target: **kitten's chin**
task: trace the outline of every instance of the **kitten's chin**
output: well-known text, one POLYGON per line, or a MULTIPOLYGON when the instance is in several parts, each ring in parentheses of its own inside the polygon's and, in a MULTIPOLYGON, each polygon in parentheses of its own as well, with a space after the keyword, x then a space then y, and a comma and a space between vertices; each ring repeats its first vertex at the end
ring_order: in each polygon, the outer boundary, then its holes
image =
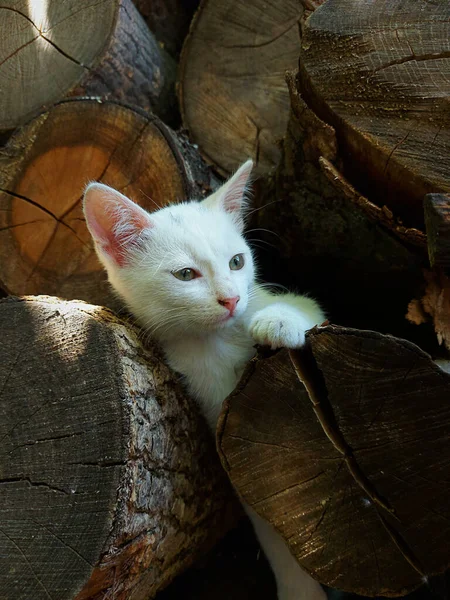
POLYGON ((241 313, 234 313, 233 315, 229 314, 222 316, 217 320, 216 326, 219 330, 220 329, 226 328, 234 325, 237 321, 241 315, 241 313))

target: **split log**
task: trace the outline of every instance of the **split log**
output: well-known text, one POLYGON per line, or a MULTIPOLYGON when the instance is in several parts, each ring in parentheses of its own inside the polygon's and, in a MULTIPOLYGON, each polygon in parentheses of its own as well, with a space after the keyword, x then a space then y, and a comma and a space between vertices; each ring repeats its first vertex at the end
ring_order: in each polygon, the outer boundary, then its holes
POLYGON ((12 129, 22 124, 39 110, 70 96, 88 96, 117 100, 134 104, 147 111, 152 111, 168 122, 175 117, 176 109, 174 88, 176 65, 155 40, 131 0, 105 0, 93 4, 88 0, 70 0, 66 2, 27 2, 12 0, 0 6, 0 90, 0 130, 12 129))
POLYGON ((366 0, 356 3, 352 0, 329 0, 313 13, 304 26, 300 57, 299 88, 308 105, 325 121, 335 128, 343 162, 343 172, 363 194, 381 206, 385 204, 408 225, 423 226, 422 198, 429 192, 450 192, 450 118, 448 108, 448 98, 450 94, 450 4, 446 2, 428 2, 420 0, 405 7, 403 0, 366 0))
POLYGON ((47 296, 26 299, 10 298, 0 301, 0 391, 0 598, 7 600, 87 599, 147 600, 219 539, 234 521, 236 507, 205 423, 155 350, 144 347, 138 340, 139 332, 120 321, 108 310, 79 302, 64 302, 47 296))
POLYGON ((146 22, 150 30, 165 50, 175 58, 179 56, 183 42, 188 32, 191 19, 194 12, 198 6, 199 0, 133 0, 135 5, 146 22))
POLYGON ((328 326, 313 329, 307 336, 308 344, 304 351, 279 352, 269 357, 253 359, 236 390, 226 401, 218 429, 218 444, 223 464, 240 495, 262 516, 271 522, 283 536, 301 565, 318 580, 330 586, 371 596, 398 596, 419 587, 427 575, 441 573, 450 566, 448 547, 450 516, 450 452, 448 441, 450 422, 450 375, 442 370, 418 347, 404 340, 371 332, 328 326))
POLYGON ((73 100, 58 104, 32 121, 15 134, 0 154, 0 281, 6 290, 16 295, 45 293, 71 299, 82 299, 98 304, 114 306, 104 271, 97 258, 83 216, 81 203, 84 186, 91 180, 101 181, 132 197, 147 210, 211 191, 209 173, 196 152, 182 137, 176 135, 157 118, 114 103, 102 103, 92 100, 73 100))
POLYGON ((298 1, 290 0, 268 3, 263 0, 247 0, 221 1, 203 0, 191 26, 181 57, 179 93, 183 124, 189 130, 191 139, 198 144, 204 157, 218 167, 221 172, 230 172, 251 156, 256 162, 256 173, 262 174, 276 166, 279 160, 278 140, 284 135, 289 111, 289 99, 284 80, 285 70, 295 68, 299 54, 298 21, 303 11, 298 1))

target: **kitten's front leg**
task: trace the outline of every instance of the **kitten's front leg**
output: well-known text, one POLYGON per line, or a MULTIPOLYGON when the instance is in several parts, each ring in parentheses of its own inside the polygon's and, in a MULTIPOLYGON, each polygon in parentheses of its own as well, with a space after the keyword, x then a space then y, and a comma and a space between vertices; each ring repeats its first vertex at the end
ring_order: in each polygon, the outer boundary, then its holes
POLYGON ((316 302, 310 298, 291 294, 280 296, 274 296, 262 290, 255 308, 259 308, 252 316, 249 323, 249 333, 258 344, 269 346, 273 349, 284 347, 289 348, 297 348, 303 345, 305 340, 305 331, 325 321, 325 316, 316 302))

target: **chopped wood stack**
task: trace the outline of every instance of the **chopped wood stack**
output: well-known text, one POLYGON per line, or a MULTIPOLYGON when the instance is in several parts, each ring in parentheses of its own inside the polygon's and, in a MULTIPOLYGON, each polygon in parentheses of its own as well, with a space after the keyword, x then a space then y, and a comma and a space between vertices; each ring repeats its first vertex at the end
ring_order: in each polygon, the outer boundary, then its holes
MULTIPOLYGON (((94 179, 115 187, 150 211, 171 202, 204 197, 218 185, 215 173, 228 174, 250 156, 257 164, 256 192, 250 225, 265 278, 312 294, 320 300, 334 325, 314 329, 303 352, 261 355, 251 363, 240 385, 224 406, 218 437, 221 460, 239 494, 282 532, 302 566, 326 585, 369 595, 401 595, 448 568, 449 472, 448 352, 450 348, 450 167, 449 156, 450 6, 445 2, 415 2, 405 10, 403 0, 278 0, 202 0, 190 25, 197 2, 132 0, 5 1, 0 8, 0 204, 0 297, 47 294, 123 310, 111 293, 87 232, 80 204, 84 186, 94 179), (178 110, 175 88, 179 59, 178 110)), ((227 531, 235 513, 204 426, 156 350, 142 345, 134 328, 100 307, 44 297, 0 301, 0 422, 0 597, 7 599, 101 600, 106 598, 148 600, 227 531)), ((186 600, 198 600, 199 585, 182 587, 186 600)))

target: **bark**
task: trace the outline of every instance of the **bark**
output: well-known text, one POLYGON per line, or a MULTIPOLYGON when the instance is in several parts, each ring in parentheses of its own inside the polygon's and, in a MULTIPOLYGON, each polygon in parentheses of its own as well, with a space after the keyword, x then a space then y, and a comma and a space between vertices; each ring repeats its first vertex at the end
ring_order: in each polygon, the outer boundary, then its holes
POLYGON ((174 88, 176 65, 159 45, 130 0, 104 0, 93 4, 88 0, 72 0, 62 3, 29 3, 17 1, 1 7, 0 20, 6 34, 0 37, 0 86, 3 90, 0 101, 0 131, 18 127, 38 111, 69 96, 91 96, 128 102, 154 112, 169 122, 177 122, 174 88))
POLYGON ((294 0, 285 0, 275 3, 267 3, 262 0, 235 0, 235 2, 203 0, 192 24, 181 56, 179 93, 183 124, 189 130, 191 138, 200 148, 202 154, 222 172, 230 172, 251 156, 256 161, 256 173, 263 174, 277 165, 280 156, 278 142, 285 132, 289 109, 289 98, 284 82, 285 71, 296 66, 300 47, 298 35, 298 20, 302 13, 300 3, 294 0))
POLYGON ((79 302, 65 302, 48 296, 24 299, 10 298, 0 301, 1 346, 0 375, 1 448, 0 453, 0 553, 3 562, 0 571, 0 596, 6 600, 74 599, 97 600, 106 598, 143 600, 151 597, 220 538, 234 520, 235 505, 206 426, 155 349, 142 346, 138 331, 116 318, 109 310, 79 302))
POLYGON ((177 136, 157 118, 114 103, 91 100, 74 100, 61 103, 34 119, 14 135, 0 154, 0 281, 5 289, 16 295, 45 293, 71 299, 81 299, 102 305, 115 306, 104 271, 97 258, 83 216, 81 202, 84 187, 90 181, 99 180, 130 196, 148 210, 187 198, 200 197, 211 190, 212 181, 208 171, 191 145, 181 136, 177 136))
POLYGON ((194 12, 198 6, 199 0, 133 0, 140 13, 159 42, 169 54, 175 58, 179 56, 184 39, 188 32, 190 22, 194 12))
POLYGON ((371 596, 399 596, 421 586, 425 577, 444 572, 449 565, 448 540, 450 517, 450 451, 448 447, 450 375, 441 370, 420 348, 404 340, 372 332, 328 326, 313 329, 308 335, 308 346, 301 351, 281 352, 252 360, 235 392, 225 402, 218 428, 218 445, 223 464, 241 497, 278 529, 303 567, 321 582, 332 587, 371 596))

